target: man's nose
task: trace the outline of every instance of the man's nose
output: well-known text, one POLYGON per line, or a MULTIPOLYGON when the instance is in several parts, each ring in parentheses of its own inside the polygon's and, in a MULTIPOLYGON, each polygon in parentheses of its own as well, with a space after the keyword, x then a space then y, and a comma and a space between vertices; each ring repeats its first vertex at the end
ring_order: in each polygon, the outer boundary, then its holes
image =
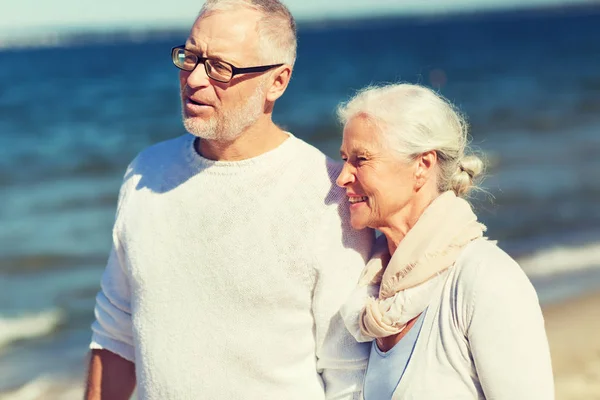
POLYGON ((182 75, 188 87, 195 88, 208 86, 210 84, 210 80, 206 72, 205 67, 202 63, 198 63, 193 71, 181 71, 182 75))

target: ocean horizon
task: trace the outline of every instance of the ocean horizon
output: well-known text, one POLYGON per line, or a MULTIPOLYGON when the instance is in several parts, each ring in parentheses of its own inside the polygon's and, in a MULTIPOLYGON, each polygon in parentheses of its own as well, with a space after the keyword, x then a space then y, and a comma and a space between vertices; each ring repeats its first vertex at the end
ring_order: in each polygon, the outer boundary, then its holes
MULTIPOLYGON (((306 17, 297 19, 298 30, 312 30, 333 29, 337 27, 352 25, 356 27, 365 25, 395 23, 401 22, 405 24, 426 24, 448 20, 454 22, 460 21, 494 19, 507 19, 511 20, 527 18, 572 17, 600 14, 600 3, 587 2, 583 0, 581 2, 531 5, 524 4, 518 8, 500 6, 485 8, 470 8, 436 11, 415 11, 408 13, 388 13, 384 12, 361 16, 344 14, 306 17)), ((191 21, 183 20, 151 21, 130 24, 120 23, 110 24, 104 23, 93 26, 72 24, 66 25, 51 25, 32 27, 18 27, 0 28, 0 49, 31 47, 54 47, 104 43, 138 42, 178 36, 187 34, 191 21)))

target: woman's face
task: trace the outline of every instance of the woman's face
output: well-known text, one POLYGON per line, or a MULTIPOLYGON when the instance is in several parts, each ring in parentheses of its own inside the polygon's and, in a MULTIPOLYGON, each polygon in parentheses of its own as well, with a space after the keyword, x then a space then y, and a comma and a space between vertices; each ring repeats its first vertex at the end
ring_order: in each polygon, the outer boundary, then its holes
POLYGON ((350 204, 351 224, 356 230, 368 227, 379 229, 392 226, 396 220, 400 221, 407 212, 415 193, 415 186, 417 162, 404 162, 386 145, 377 127, 367 119, 359 116, 351 119, 344 128, 343 139, 340 151, 344 166, 336 182, 338 186, 345 188, 350 204))

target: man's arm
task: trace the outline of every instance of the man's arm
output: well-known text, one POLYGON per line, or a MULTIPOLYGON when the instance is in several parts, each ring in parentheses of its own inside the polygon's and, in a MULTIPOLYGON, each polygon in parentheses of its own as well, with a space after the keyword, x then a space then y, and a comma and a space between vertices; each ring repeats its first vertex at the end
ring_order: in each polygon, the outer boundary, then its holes
POLYGON ((86 387, 85 400, 101 400, 105 399, 116 400, 128 400, 131 396, 135 387, 136 380, 135 375, 135 364, 107 350, 92 350, 86 387))
POLYGON ((93 335, 90 346, 92 350, 86 392, 86 400, 113 399, 129 399, 135 385, 135 352, 133 342, 130 299, 130 288, 128 275, 124 270, 117 238, 113 233, 114 244, 105 270, 102 277, 101 289, 96 298, 95 312, 95 320, 92 326, 93 335))
POLYGON ((97 295, 94 312, 95 320, 92 325, 92 336, 90 345, 91 353, 85 399, 129 399, 134 389, 136 383, 135 372, 135 351, 132 325, 130 276, 126 267, 126 259, 119 236, 121 223, 120 215, 123 211, 129 185, 126 177, 120 191, 115 222, 112 234, 112 248, 101 281, 101 289, 97 295))

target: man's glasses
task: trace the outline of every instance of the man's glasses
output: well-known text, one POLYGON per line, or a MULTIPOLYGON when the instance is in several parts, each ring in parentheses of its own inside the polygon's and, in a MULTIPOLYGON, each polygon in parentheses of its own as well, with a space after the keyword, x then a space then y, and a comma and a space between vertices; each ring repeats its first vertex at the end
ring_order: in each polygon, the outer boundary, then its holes
POLYGON ((264 72, 271 69, 285 64, 278 64, 252 67, 240 68, 226 62, 212 58, 201 57, 188 50, 183 45, 172 48, 172 60, 175 66, 180 69, 186 71, 193 71, 199 63, 203 63, 207 76, 216 81, 224 83, 228 83, 235 75, 245 73, 253 73, 264 72))

